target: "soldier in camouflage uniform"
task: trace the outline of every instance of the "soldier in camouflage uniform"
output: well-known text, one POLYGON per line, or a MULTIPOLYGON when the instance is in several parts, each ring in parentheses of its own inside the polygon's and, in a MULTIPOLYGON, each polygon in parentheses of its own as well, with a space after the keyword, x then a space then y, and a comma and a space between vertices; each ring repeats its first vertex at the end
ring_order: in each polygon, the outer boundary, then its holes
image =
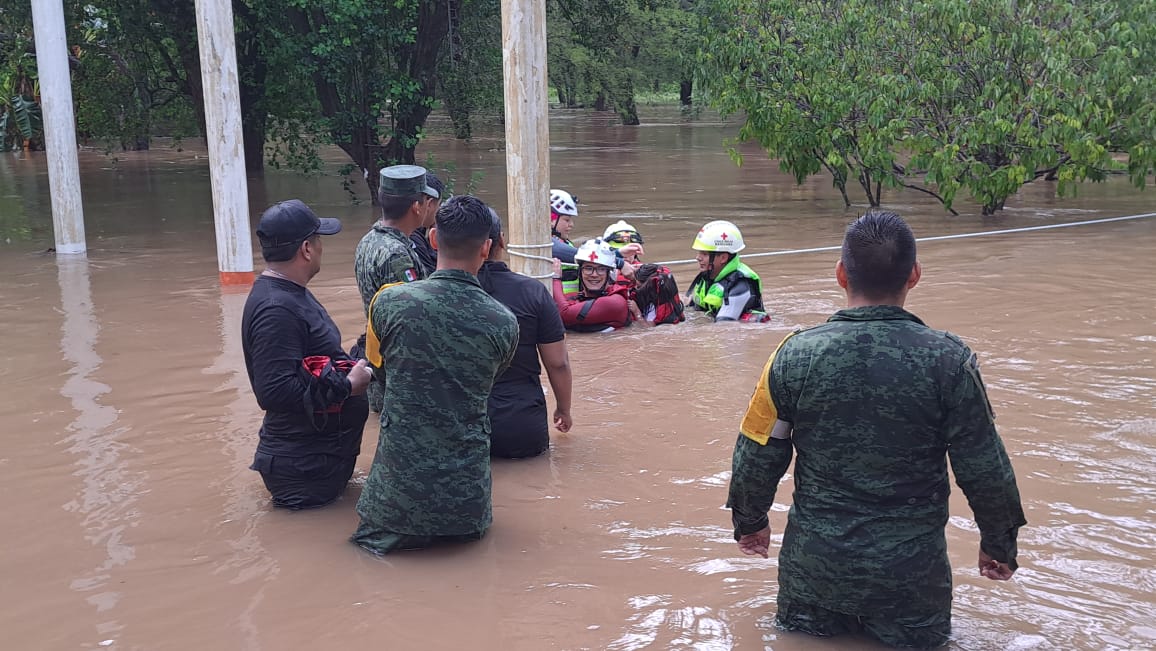
POLYGON ((770 533, 767 513, 795 450, 795 491, 780 551, 777 625, 821 636, 863 631, 891 646, 931 648, 949 641, 952 581, 944 529, 948 519, 948 461, 973 511, 980 533, 978 569, 987 579, 1006 580, 1016 571, 1017 529, 1026 524, 1013 470, 998 433, 973 352, 954 335, 931 329, 901 306, 921 275, 911 229, 894 213, 868 213, 849 226, 835 273, 849 304, 820 326, 789 335, 771 356, 748 407, 735 448, 728 503, 740 548, 745 554, 767 556, 770 533))
MULTIPOLYGON (((371 299, 385 285, 415 281, 427 275, 415 252, 409 236, 424 221, 429 204, 438 200, 439 192, 426 184, 426 169, 411 165, 398 165, 382 169, 380 173, 379 194, 382 216, 362 239, 356 248, 354 272, 367 316, 371 299)), ((379 411, 383 398, 380 369, 375 369, 375 378, 367 390, 368 402, 374 411, 379 411)), ((352 353, 356 357, 364 357, 365 338, 363 334, 352 353)))
POLYGON ((436 543, 477 540, 491 524, 490 426, 486 403, 495 379, 512 361, 520 334, 515 315, 484 291, 475 276, 490 250, 491 215, 487 205, 472 196, 456 196, 442 205, 430 238, 439 251, 437 271, 424 281, 384 288, 372 303, 370 321, 369 346, 378 341, 388 399, 383 407, 378 448, 357 509, 362 521, 351 540, 376 554, 426 547, 436 543))

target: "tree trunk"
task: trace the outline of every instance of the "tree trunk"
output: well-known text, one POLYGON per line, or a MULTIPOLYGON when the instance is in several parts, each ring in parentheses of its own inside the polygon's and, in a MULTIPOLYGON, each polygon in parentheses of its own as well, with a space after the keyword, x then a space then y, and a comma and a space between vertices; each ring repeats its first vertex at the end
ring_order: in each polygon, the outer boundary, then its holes
POLYGON ((688 109, 692 107, 693 98, 692 97, 693 84, 692 80, 688 79, 680 82, 679 99, 681 108, 688 109))
MULTIPOLYGON (((178 56, 179 62, 171 62, 171 72, 183 84, 186 95, 190 98, 196 117, 199 130, 202 135, 206 133, 206 124, 203 89, 196 26, 197 22, 194 3, 177 0, 150 0, 151 8, 170 25, 180 25, 186 28, 166 30, 165 36, 171 37, 178 56)), ((164 46, 158 42, 159 47, 164 46)))
POLYGON ((436 92, 437 72, 437 55, 448 32, 449 26, 449 6, 440 0, 423 0, 419 5, 418 25, 416 37, 412 46, 404 51, 400 61, 406 62, 410 78, 417 82, 419 90, 416 94, 398 101, 392 112, 394 120, 394 130, 376 162, 376 167, 367 179, 376 201, 377 174, 383 164, 414 164, 416 147, 420 139, 420 132, 431 111, 436 92))
POLYGON ((462 0, 449 0, 448 5, 448 16, 447 20, 449 57, 452 72, 449 85, 443 79, 443 103, 449 115, 457 139, 468 140, 472 134, 470 119, 473 106, 473 95, 470 90, 471 84, 467 70, 468 62, 465 57, 465 50, 461 34, 461 8, 462 0))
POLYGON ((467 140, 471 138, 472 134, 472 129, 470 119, 470 108, 467 102, 462 101, 462 98, 457 96, 457 93, 449 92, 442 100, 451 120, 455 137, 460 140, 467 140))
POLYGON ((881 206, 881 184, 873 179, 871 173, 867 170, 860 170, 858 179, 866 195, 870 207, 877 208, 881 206))
POLYGON ((615 106, 623 125, 628 126, 636 126, 640 124, 636 103, 632 93, 615 101, 615 106))
POLYGON ((235 19, 238 29, 236 33, 236 45, 239 82, 239 91, 245 166, 248 177, 261 176, 264 170, 264 150, 266 138, 267 110, 265 103, 265 84, 267 76, 267 66, 259 45, 258 36, 259 24, 256 16, 244 2, 234 2, 235 19))
POLYGON ((599 92, 596 97, 593 108, 596 111, 602 112, 607 110, 607 98, 605 92, 599 92))

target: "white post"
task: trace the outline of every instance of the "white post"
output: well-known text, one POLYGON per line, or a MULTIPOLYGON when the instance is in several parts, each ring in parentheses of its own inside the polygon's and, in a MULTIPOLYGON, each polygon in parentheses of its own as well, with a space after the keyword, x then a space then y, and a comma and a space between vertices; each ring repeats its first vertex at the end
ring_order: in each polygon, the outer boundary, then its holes
POLYGON ((253 282, 253 256, 249 223, 247 187, 244 163, 234 25, 231 0, 196 0, 196 14, 206 125, 206 137, 208 149, 220 279, 223 285, 245 285, 253 282))
POLYGON ((530 276, 542 278, 544 283, 550 283, 550 234, 548 215, 549 180, 549 138, 545 0, 502 0, 502 18, 507 185, 509 212, 508 242, 513 270, 530 276))
POLYGON ((62 0, 32 0, 32 12, 46 151, 47 155, 56 252, 60 254, 85 254, 86 247, 76 141, 75 122, 62 0))

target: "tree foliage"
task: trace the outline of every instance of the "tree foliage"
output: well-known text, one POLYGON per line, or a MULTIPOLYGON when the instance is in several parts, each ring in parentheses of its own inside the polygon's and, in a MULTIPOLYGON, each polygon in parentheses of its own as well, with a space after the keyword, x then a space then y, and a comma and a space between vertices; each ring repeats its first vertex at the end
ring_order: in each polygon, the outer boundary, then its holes
POLYGON ((705 43, 699 54, 698 78, 714 105, 725 113, 743 112, 746 116, 739 138, 756 141, 798 180, 827 171, 850 205, 846 187, 858 183, 871 205, 879 205, 885 187, 910 187, 936 196, 950 209, 959 190, 966 190, 988 215, 997 210, 1024 184, 1043 178, 1058 179, 1063 193, 1077 180, 1099 180, 1120 167, 1141 187, 1156 164, 1153 124, 1156 88, 1149 72, 1156 61, 1156 28, 1150 18, 1156 9, 1154 0, 1111 0, 1086 3, 1034 3, 1011 0, 829 0, 801 3, 778 0, 711 0, 704 19, 705 43))
POLYGON ((25 4, 10 8, 0 8, 0 150, 43 147, 43 132, 39 104, 39 86, 34 49, 32 43, 30 7, 25 4))
POLYGON ((478 114, 502 115, 504 111, 504 87, 501 34, 502 22, 500 2, 496 0, 450 0, 448 33, 440 58, 438 72, 438 94, 452 122, 456 138, 469 139, 472 133, 472 121, 478 114))
POLYGON ((615 109, 624 124, 639 124, 635 100, 636 87, 659 89, 668 85, 689 84, 691 65, 687 44, 693 42, 693 4, 686 0, 555 0, 548 4, 548 54, 550 82, 557 90, 560 103, 567 107, 592 106, 597 110, 615 109))

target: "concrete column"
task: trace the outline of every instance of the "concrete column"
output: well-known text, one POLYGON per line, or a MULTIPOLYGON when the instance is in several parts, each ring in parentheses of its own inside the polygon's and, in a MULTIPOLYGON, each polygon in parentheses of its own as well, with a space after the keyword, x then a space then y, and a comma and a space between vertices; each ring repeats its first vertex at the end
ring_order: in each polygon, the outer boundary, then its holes
POLYGON ((196 0, 196 16, 206 122, 206 138, 208 147, 220 280, 223 285, 244 285, 253 283, 253 255, 249 222, 246 174, 244 162, 234 24, 231 0, 196 0))
POLYGON ((62 0, 31 0, 46 151, 47 155, 56 252, 60 254, 85 254, 86 245, 78 164, 75 122, 62 0))
POLYGON ((512 270, 541 279, 550 284, 550 232, 548 214, 549 180, 549 138, 545 0, 502 0, 502 21, 508 210, 508 238, 512 270))

